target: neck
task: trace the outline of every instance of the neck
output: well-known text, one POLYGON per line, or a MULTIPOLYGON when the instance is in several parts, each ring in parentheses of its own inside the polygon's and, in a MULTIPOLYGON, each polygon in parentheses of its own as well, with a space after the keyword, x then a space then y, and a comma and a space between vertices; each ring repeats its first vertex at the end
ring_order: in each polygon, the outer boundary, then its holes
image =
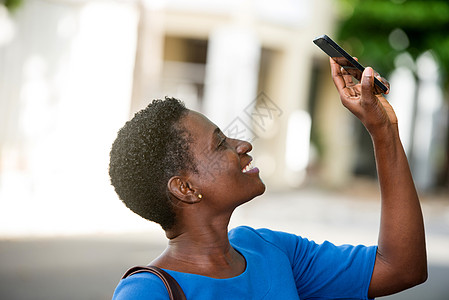
POLYGON ((244 271, 246 264, 243 256, 234 249, 229 242, 228 233, 230 215, 222 218, 217 217, 209 219, 214 221, 208 222, 201 222, 197 220, 193 225, 192 222, 182 222, 174 228, 165 232, 169 240, 168 246, 162 255, 152 263, 162 267, 181 272, 200 274, 206 276, 218 278, 227 278, 239 275, 244 271))
POLYGON ((194 222, 182 222, 172 230, 166 232, 169 242, 168 248, 172 253, 176 253, 177 257, 185 255, 194 256, 209 256, 224 255, 228 253, 232 247, 231 246, 228 237, 228 227, 230 218, 230 214, 229 216, 211 218, 207 221, 197 220, 194 222))

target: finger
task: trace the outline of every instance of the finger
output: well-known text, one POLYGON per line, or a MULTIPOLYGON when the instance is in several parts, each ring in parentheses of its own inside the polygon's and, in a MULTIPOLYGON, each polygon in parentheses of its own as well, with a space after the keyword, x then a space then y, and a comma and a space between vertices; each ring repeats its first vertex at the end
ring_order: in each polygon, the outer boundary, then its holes
POLYGON ((386 92, 382 91, 379 93, 388 94, 390 90, 390 83, 384 78, 379 75, 380 76, 376 76, 377 79, 381 82, 387 87, 387 91, 386 92))
POLYGON ((345 82, 346 86, 354 86, 353 77, 350 72, 343 67, 341 67, 341 73, 345 82))
POLYGON ((373 70, 375 78, 381 82, 387 87, 387 91, 385 93, 383 90, 376 86, 376 94, 388 94, 390 90, 390 83, 384 78, 375 70, 373 70))
POLYGON ((349 68, 345 67, 345 70, 355 78, 359 81, 360 81, 362 74, 362 72, 356 68, 355 67, 349 68))
MULTIPOLYGON (((362 75, 362 71, 359 70, 356 66, 351 63, 350 62, 351 68, 347 70, 351 75, 359 81, 361 80, 362 75)), ((358 62, 358 58, 357 57, 353 57, 354 60, 358 62)), ((349 61, 348 62, 349 64, 349 61)))
POLYGON ((330 64, 332 77, 334 84, 339 92, 341 92, 346 86, 346 84, 342 75, 340 65, 331 58, 330 59, 330 64))
POLYGON ((362 77, 361 90, 361 100, 362 104, 372 104, 373 99, 375 99, 375 97, 373 97, 374 89, 374 73, 372 68, 371 67, 367 67, 363 73, 362 77))
MULTIPOLYGON (((358 69, 354 64, 344 57, 333 57, 334 61, 341 66, 350 74, 355 78, 358 80, 360 80, 362 72, 359 70, 358 69)), ((353 59, 357 60, 356 58, 353 59)))
POLYGON ((341 66, 346 67, 352 66, 352 64, 344 57, 333 57, 333 60, 338 64, 341 66))

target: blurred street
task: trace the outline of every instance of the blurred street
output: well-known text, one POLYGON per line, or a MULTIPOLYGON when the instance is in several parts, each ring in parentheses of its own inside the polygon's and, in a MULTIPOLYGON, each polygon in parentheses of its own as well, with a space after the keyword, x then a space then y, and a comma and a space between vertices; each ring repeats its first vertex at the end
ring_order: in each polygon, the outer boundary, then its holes
MULTIPOLYGON (((341 103, 330 73, 328 57, 312 41, 325 33, 367 66, 372 66, 390 81, 392 91, 386 96, 396 112, 401 139, 418 191, 434 191, 421 197, 427 234, 429 277, 425 284, 386 299, 449 299, 449 34, 449 1, 374 1, 264 1, 134 0, 130 1, 16 0, 0 2, 0 300, 33 300, 110 299, 121 276, 130 266, 149 263, 165 248, 166 238, 158 225, 146 221, 126 209, 117 196, 108 175, 110 151, 118 130, 137 112, 154 100, 170 96, 182 100, 188 108, 203 113, 230 138, 251 141, 254 147, 252 154, 269 190, 262 196, 240 207, 232 217, 230 228, 241 225, 291 232, 318 242, 328 240, 336 244, 376 244, 380 217, 379 191, 375 181, 360 178, 375 178, 376 172, 372 141, 363 126, 341 103)), ((218 168, 217 160, 207 157, 208 168, 218 168)))
MULTIPOLYGON (((56 237, 12 238, 0 240, 0 298, 9 300, 20 299, 46 300, 59 299, 110 299, 121 274, 129 267, 138 264, 147 264, 163 250, 166 242, 162 230, 155 229, 141 232, 64 237, 56 237)), ((356 183, 352 189, 339 192, 308 187, 300 190, 282 193, 271 191, 238 209, 235 213, 230 227, 244 224, 256 227, 262 227, 293 232, 319 242, 326 239, 338 244, 346 243, 357 244, 376 244, 379 219, 379 205, 376 186, 356 183)), ((439 197, 423 197, 422 201, 426 225, 429 263, 429 278, 425 284, 404 292, 382 299, 414 299, 439 300, 448 299, 449 291, 449 204, 446 194, 439 197)))

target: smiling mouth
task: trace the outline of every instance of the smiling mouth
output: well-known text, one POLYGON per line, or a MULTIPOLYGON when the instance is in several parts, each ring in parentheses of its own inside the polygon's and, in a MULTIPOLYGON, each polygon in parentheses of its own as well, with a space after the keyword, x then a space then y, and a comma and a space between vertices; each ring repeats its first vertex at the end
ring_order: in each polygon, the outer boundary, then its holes
POLYGON ((257 172, 259 171, 257 167, 255 167, 252 165, 252 161, 251 161, 242 169, 242 173, 252 173, 257 172))

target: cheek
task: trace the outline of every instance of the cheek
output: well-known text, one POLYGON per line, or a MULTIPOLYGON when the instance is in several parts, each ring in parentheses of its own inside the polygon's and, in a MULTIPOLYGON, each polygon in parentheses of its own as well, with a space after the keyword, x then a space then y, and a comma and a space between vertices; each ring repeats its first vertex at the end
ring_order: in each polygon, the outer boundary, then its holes
POLYGON ((198 165, 198 170, 202 178, 212 180, 226 180, 226 177, 235 178, 241 171, 239 167, 239 162, 233 153, 227 152, 219 152, 203 156, 203 158, 198 165))

